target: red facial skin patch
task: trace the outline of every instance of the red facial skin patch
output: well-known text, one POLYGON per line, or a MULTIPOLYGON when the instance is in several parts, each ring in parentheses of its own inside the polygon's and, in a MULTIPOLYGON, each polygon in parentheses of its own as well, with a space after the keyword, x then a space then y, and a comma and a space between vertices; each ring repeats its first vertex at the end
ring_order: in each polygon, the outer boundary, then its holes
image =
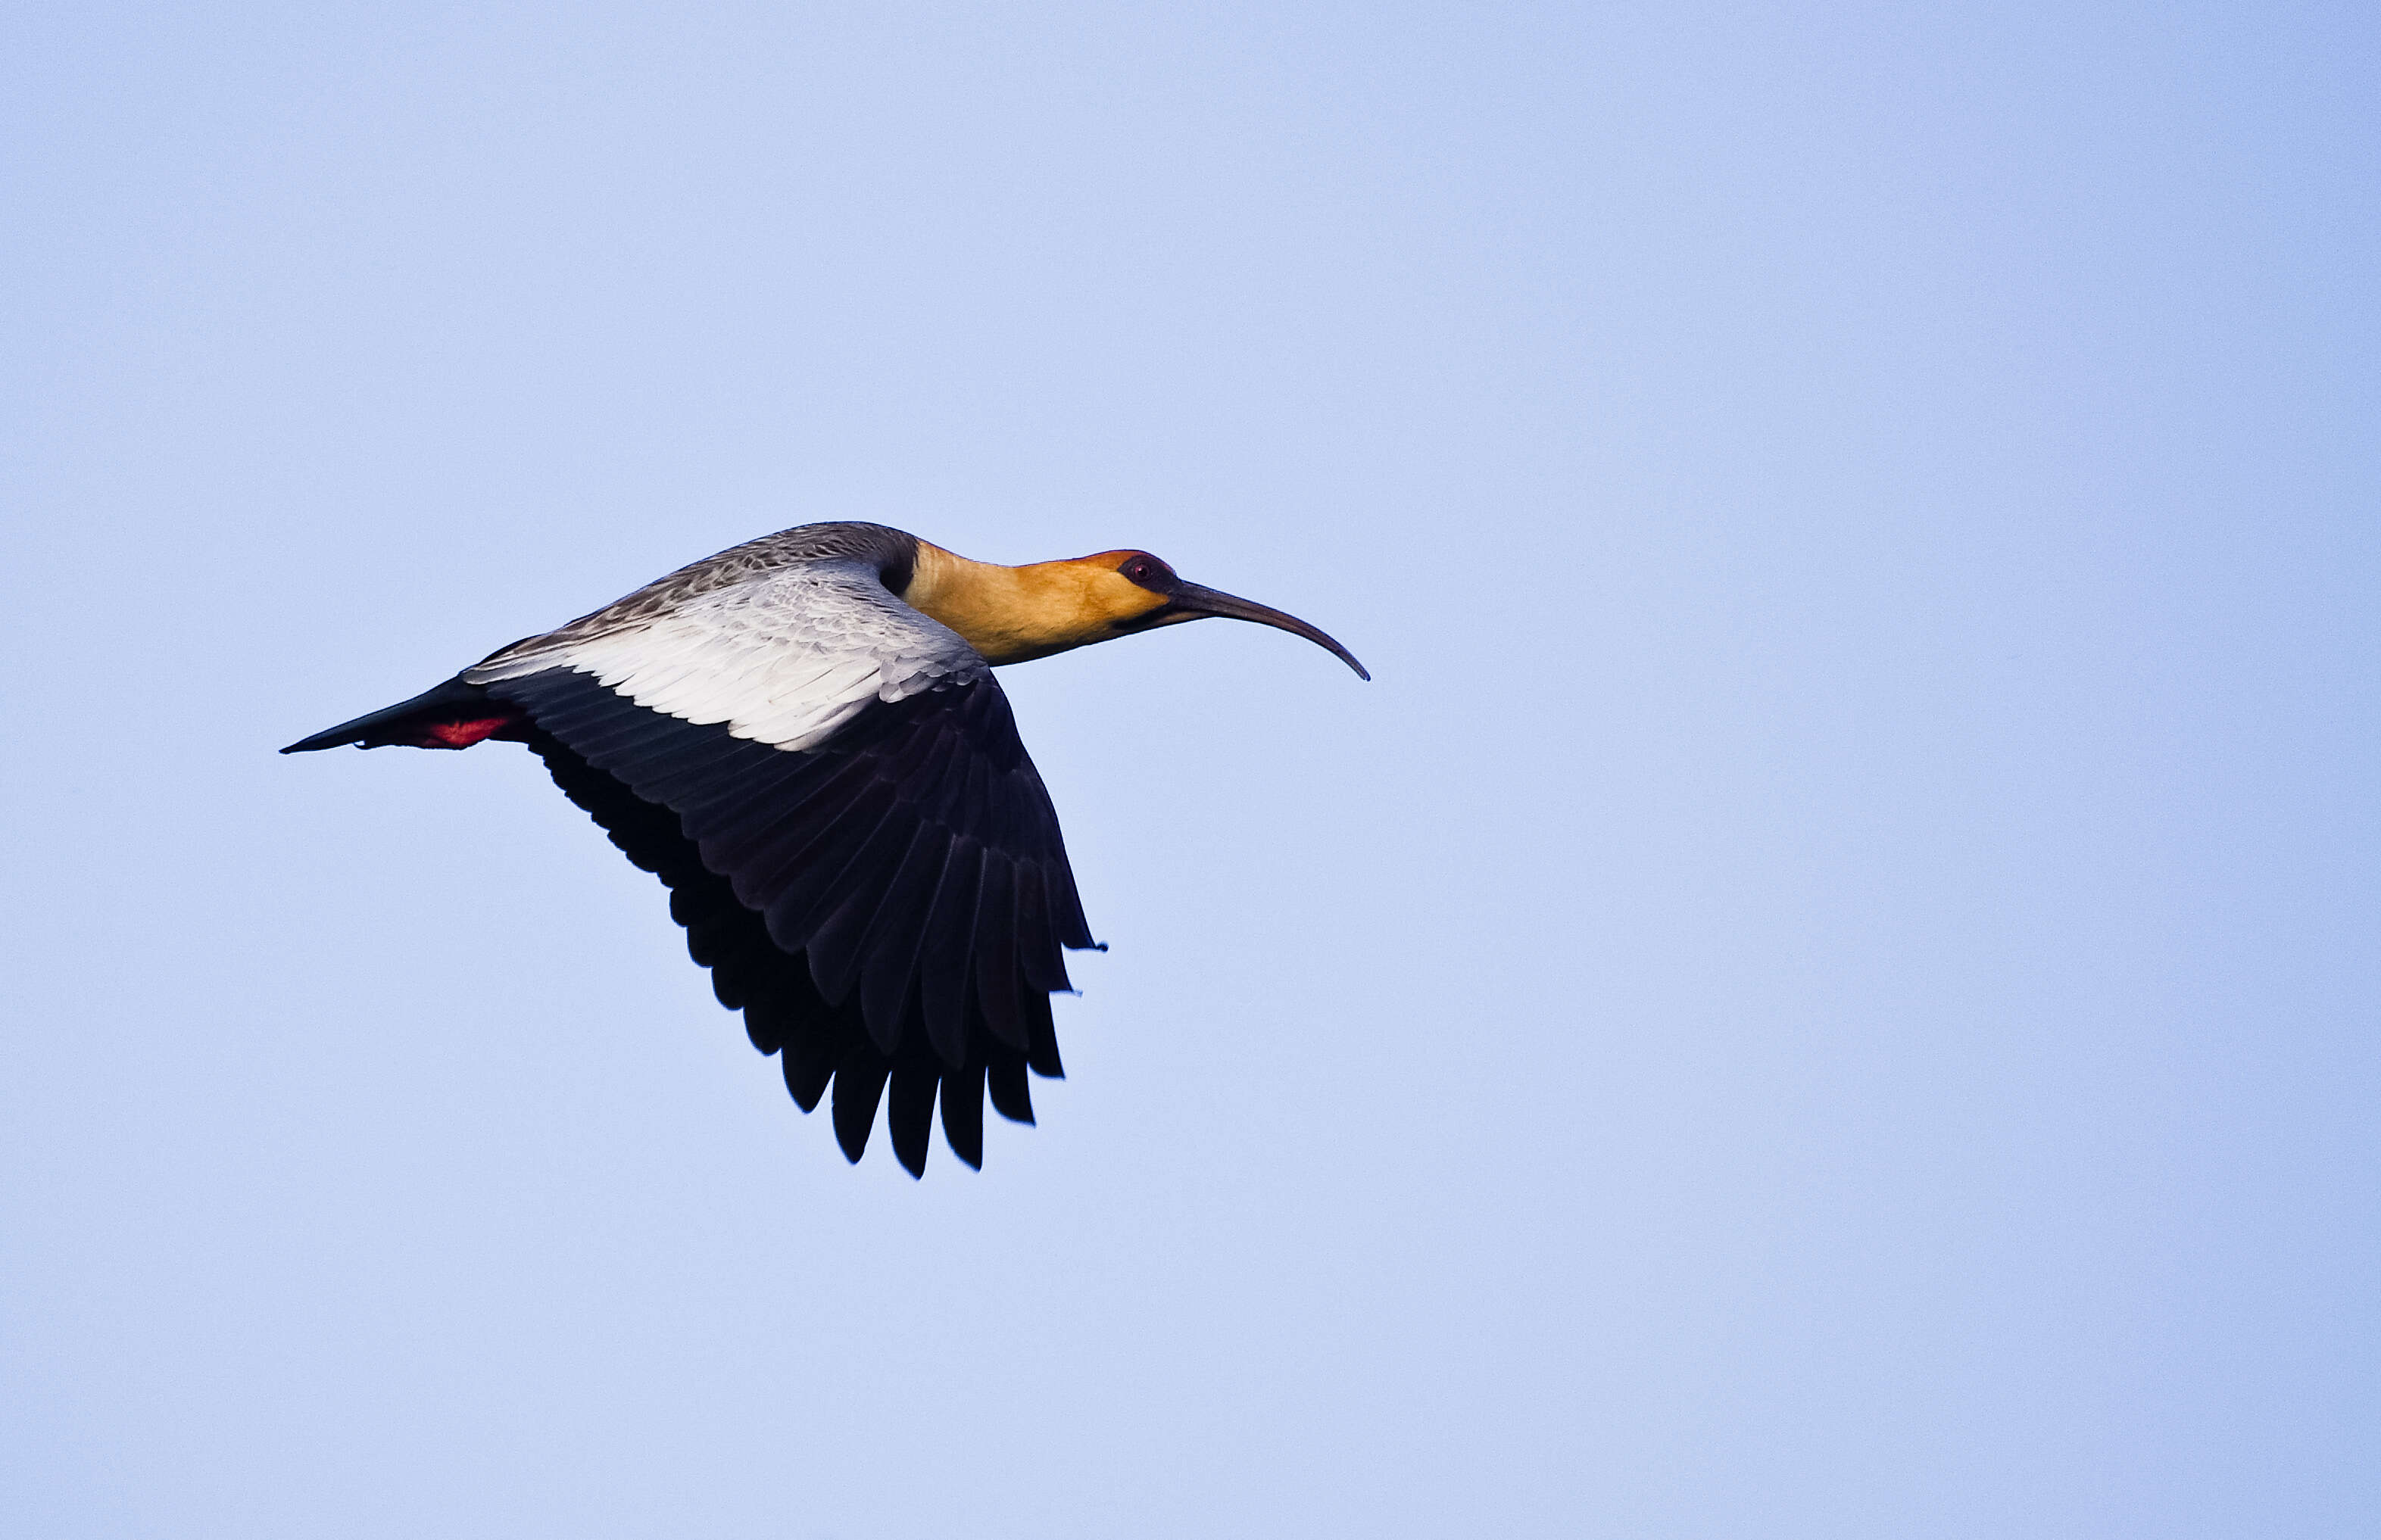
POLYGON ((512 724, 513 718, 501 716, 490 718, 427 724, 419 746, 462 749, 482 742, 512 724))

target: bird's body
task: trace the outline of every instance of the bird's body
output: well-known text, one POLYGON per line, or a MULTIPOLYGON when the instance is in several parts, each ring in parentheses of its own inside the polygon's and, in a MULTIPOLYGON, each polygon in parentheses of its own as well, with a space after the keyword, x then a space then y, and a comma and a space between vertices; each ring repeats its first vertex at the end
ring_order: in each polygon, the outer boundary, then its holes
POLYGON ((897 1156, 913 1175, 922 1171, 936 1104, 953 1151, 980 1166, 984 1094, 1009 1119, 1032 1122, 1027 1073, 1060 1074, 1049 996, 1069 988, 1061 949, 1093 947, 1053 808, 991 668, 1207 614, 1252 619, 1309 637, 1364 672, 1335 641, 1292 617, 1184 582, 1147 552, 1126 551, 1015 568, 971 561, 900 531, 868 524, 823 524, 766 536, 684 568, 569 624, 505 648, 423 695, 299 742, 284 753, 348 745, 461 748, 493 738, 524 741, 633 862, 663 879, 692 953, 763 1054, 779 1054, 789 1092, 809 1111, 833 1084, 833 1122, 845 1154, 858 1161, 889 1085, 888 1125, 897 1156))

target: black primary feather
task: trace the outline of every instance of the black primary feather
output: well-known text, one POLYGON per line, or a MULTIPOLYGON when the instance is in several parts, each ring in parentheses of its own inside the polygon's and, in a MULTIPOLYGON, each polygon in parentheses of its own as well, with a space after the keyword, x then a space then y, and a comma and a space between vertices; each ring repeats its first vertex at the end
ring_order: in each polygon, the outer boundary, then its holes
POLYGON ((735 738, 725 725, 694 725, 637 706, 585 673, 556 670, 491 685, 487 694, 521 710, 531 723, 524 735, 564 793, 595 819, 633 863, 671 887, 670 909, 724 1006, 740 1010, 756 1049, 779 1055, 789 1096, 807 1112, 830 1094, 837 1144, 858 1161, 882 1103, 897 1158, 914 1175, 922 1172, 937 1106, 948 1145, 971 1168, 982 1164, 983 1100, 1013 1122, 1033 1121, 1026 1073, 1060 1073, 1048 994, 1068 985, 1058 946, 1089 944, 1055 815, 998 689, 989 679, 872 707, 824 748, 797 753, 735 738))

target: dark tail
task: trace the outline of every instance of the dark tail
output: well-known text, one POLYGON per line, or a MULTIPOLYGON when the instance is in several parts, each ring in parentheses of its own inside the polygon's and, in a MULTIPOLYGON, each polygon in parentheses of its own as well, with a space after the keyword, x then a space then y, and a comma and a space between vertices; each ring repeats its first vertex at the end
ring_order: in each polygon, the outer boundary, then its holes
POLYGON ((491 697, 483 686, 467 684, 458 676, 409 699, 304 738, 280 750, 284 754, 319 750, 351 744, 360 747, 400 746, 431 748, 464 748, 489 737, 519 736, 527 721, 518 708, 491 697))

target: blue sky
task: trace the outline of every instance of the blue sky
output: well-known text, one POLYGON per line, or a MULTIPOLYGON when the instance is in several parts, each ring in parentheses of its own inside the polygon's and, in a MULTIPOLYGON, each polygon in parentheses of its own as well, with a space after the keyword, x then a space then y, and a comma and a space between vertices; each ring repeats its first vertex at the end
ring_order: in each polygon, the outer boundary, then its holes
POLYGON ((0 21, 0 588, 12 860, 0 885, 0 1510, 43 1535, 915 1535, 2306 1536, 2362 1534, 2381 1504, 2376 988, 2376 51, 2362 6, 74 6, 0 21), (1036 1091, 1042 1127, 992 1129, 985 1171, 846 1165, 688 964, 662 899, 516 748, 278 758, 271 751, 750 535, 844 516, 882 519, 977 558, 1021 562, 1129 545, 1332 630, 1377 678, 1260 627, 1198 624, 1005 672, 1103 939, 1058 1013, 1071 1079, 1036 1091))

